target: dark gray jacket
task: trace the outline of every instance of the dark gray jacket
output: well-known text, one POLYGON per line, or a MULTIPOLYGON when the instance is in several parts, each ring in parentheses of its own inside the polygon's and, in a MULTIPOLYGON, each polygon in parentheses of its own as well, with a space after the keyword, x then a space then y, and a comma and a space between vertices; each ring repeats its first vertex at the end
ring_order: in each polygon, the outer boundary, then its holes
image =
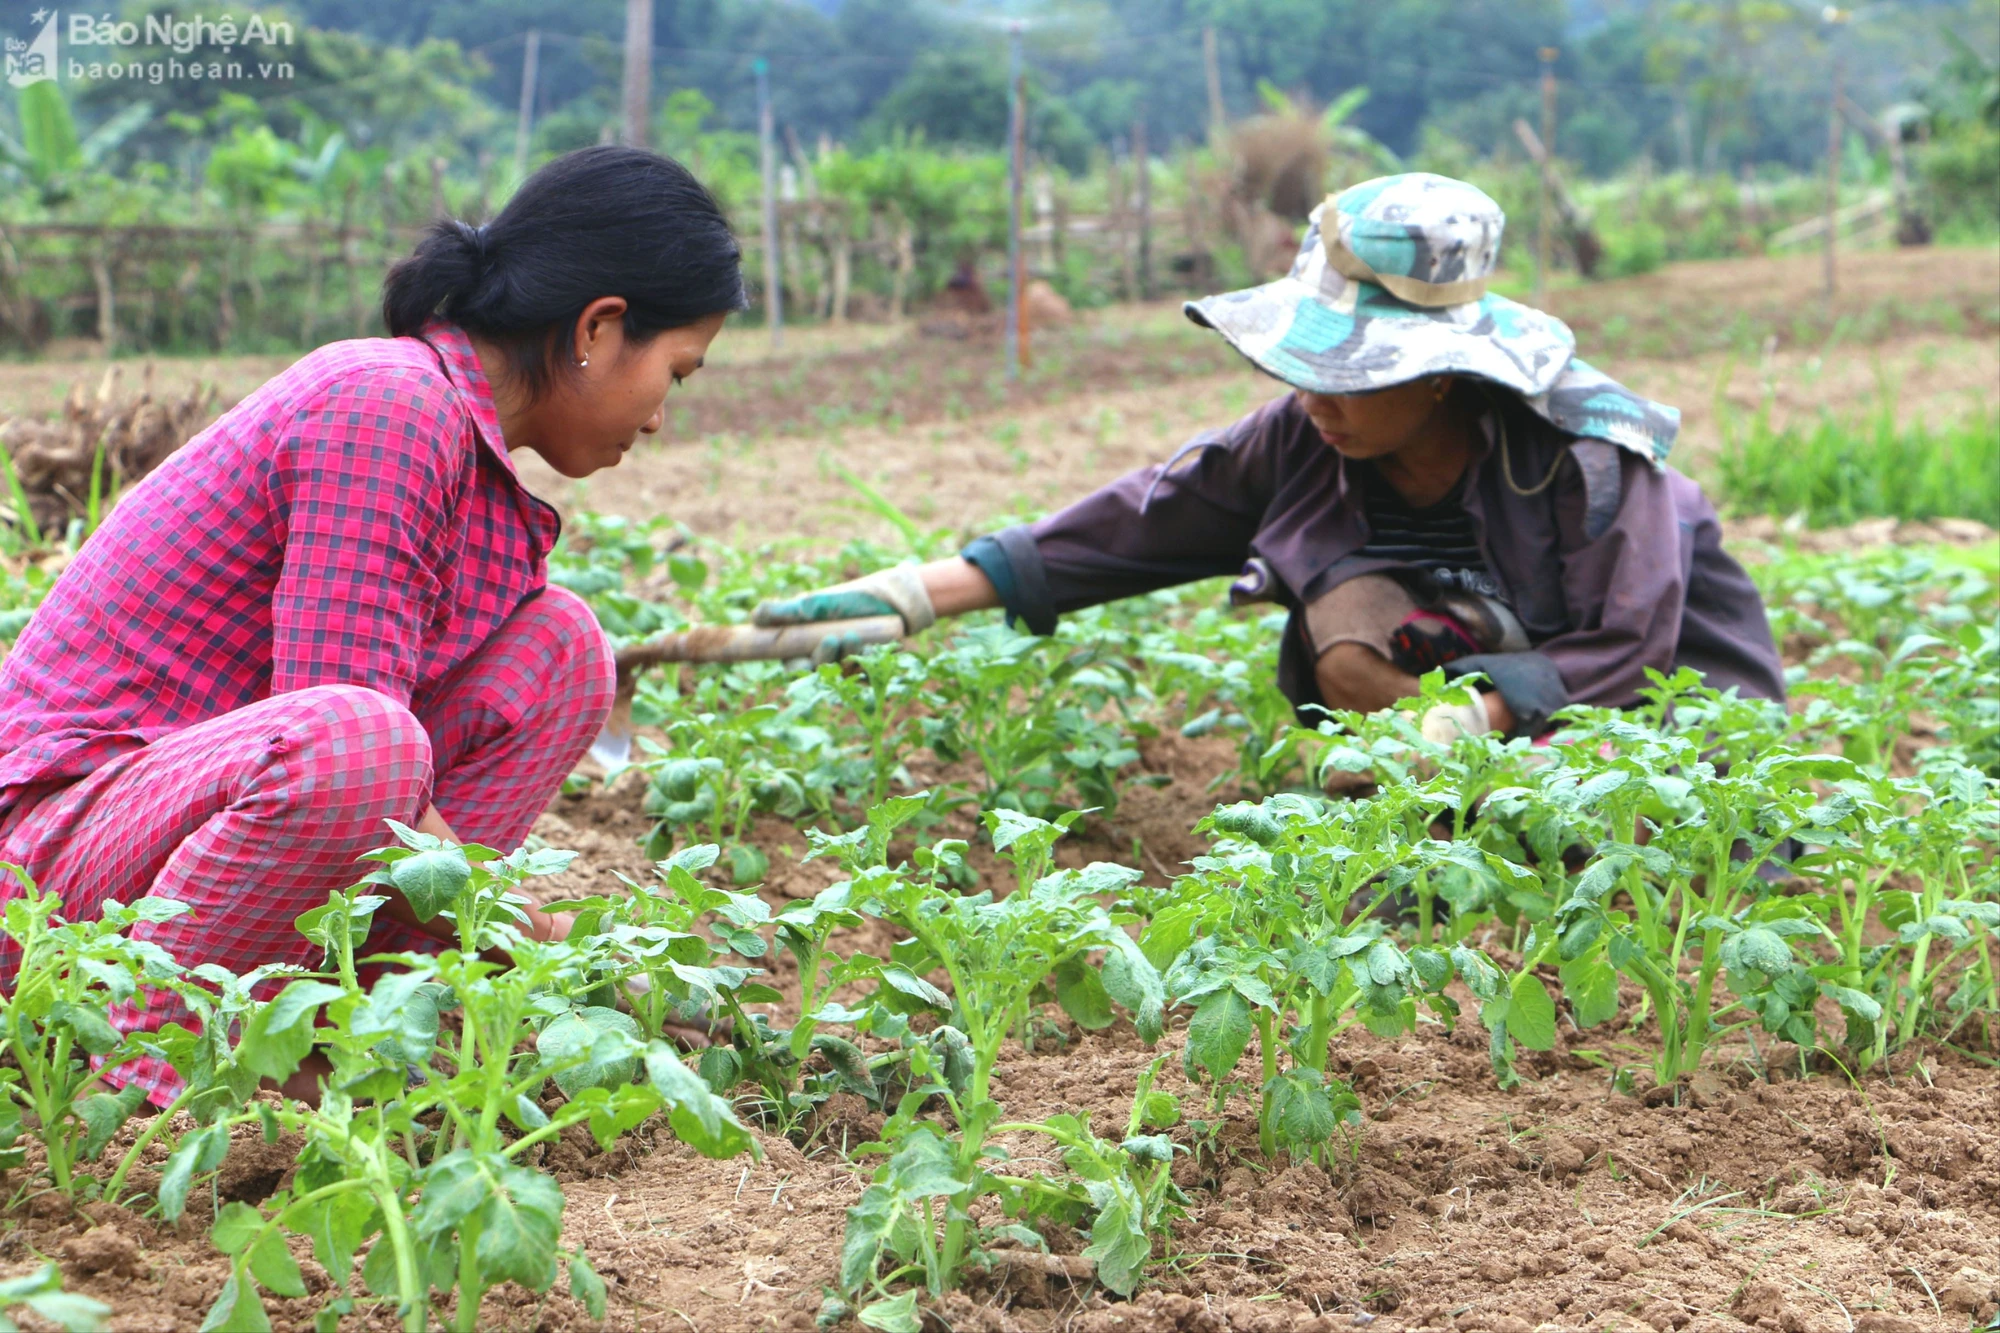
MULTIPOLYGON (((1493 396, 1508 444, 1507 469, 1489 445, 1475 455, 1462 493, 1487 563, 1529 635, 1533 651, 1460 658, 1447 673, 1484 672, 1507 701, 1523 734, 1544 731, 1550 713, 1567 703, 1633 706, 1647 670, 1693 666, 1715 687, 1782 700, 1782 670, 1760 597, 1740 565, 1722 550, 1718 517, 1694 481, 1603 441, 1569 436, 1507 394, 1493 396)), ((1173 585, 1239 572, 1252 556, 1263 559, 1276 577, 1270 595, 1293 612, 1280 656, 1279 686, 1297 706, 1320 703, 1300 607, 1347 579, 1394 565, 1358 554, 1369 536, 1361 486, 1288 393, 1221 431, 1203 433, 1166 463, 1135 471, 1047 518, 975 541, 965 555, 991 575, 1009 612, 1035 633, 1051 632, 1059 614, 1173 585)))

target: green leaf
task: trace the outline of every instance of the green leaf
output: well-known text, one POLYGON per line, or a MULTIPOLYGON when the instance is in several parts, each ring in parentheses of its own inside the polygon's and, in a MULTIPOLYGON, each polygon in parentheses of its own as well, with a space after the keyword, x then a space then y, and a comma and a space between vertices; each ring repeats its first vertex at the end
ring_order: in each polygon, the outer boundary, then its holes
MULTIPOLYGON (((414 1300, 422 1300, 422 1292, 432 1287, 449 1292, 456 1283, 458 1255, 451 1235, 443 1234, 431 1241, 420 1241, 412 1237, 410 1242, 417 1292, 411 1294, 414 1300)), ((384 1237, 372 1246, 363 1261, 361 1272, 362 1280, 368 1291, 380 1296, 402 1298, 393 1245, 384 1237)))
POLYGON ((1565 992, 1579 1027, 1590 1027, 1615 1017, 1618 1010, 1617 971, 1601 958, 1589 958, 1566 963, 1559 969, 1565 992))
POLYGON ((888 1299, 874 1302, 860 1310, 857 1317, 860 1323, 881 1333, 920 1333, 922 1322, 916 1309, 917 1292, 910 1290, 888 1299))
POLYGON ((877 1182, 866 1187, 857 1203, 847 1210, 838 1280, 842 1291, 856 1292, 873 1281, 881 1254, 890 1244, 902 1213, 892 1189, 886 1184, 877 1182))
POLYGON ((1507 1019, 1508 1031, 1520 1045, 1532 1050, 1548 1050, 1553 1048, 1555 1041, 1556 1010, 1553 1001, 1539 979, 1528 972, 1514 978, 1507 1019))
MULTIPOLYGON (((45 1264, 35 1272, 0 1281, 0 1311, 17 1304, 25 1304, 42 1318, 70 1333, 102 1333, 112 1312, 109 1306, 81 1294, 63 1292, 61 1274, 54 1264, 45 1264)), ((0 1329, 13 1330, 16 1326, 0 1312, 0 1329)))
POLYGON ((900 1196, 921 1198, 956 1195, 965 1189, 968 1183, 951 1144, 929 1126, 922 1126, 911 1132, 890 1159, 888 1172, 900 1196))
POLYGON ((1198 1007, 1188 1027, 1188 1052, 1191 1058, 1206 1070, 1212 1079, 1222 1079, 1233 1069, 1247 1046, 1253 1031, 1249 1004, 1232 988, 1211 993, 1198 1007))
POLYGON ((353 1258, 369 1235, 380 1226, 380 1216, 373 1201, 364 1193, 344 1192, 289 1209, 284 1216, 285 1225, 296 1233, 306 1235, 312 1242, 315 1258, 328 1273, 345 1277, 351 1270, 353 1258))
POLYGON ((568 1255, 569 1293, 574 1300, 583 1305, 592 1319, 601 1321, 606 1318, 607 1300, 606 1284, 590 1263, 583 1250, 579 1248, 568 1255))
POLYGON ((264 1233, 250 1252, 248 1261, 249 1271, 264 1288, 281 1297, 294 1298, 304 1297, 307 1292, 299 1266, 287 1247, 283 1234, 278 1228, 272 1228, 264 1233))
POLYGON ((73 1110, 87 1129, 82 1155, 87 1160, 95 1160, 116 1133, 146 1100, 146 1089, 135 1081, 115 1093, 97 1093, 76 1103, 73 1110))
POLYGON ((487 1168, 495 1184, 483 1208, 475 1256, 482 1278, 491 1284, 510 1279, 535 1292, 546 1291, 554 1282, 564 1200, 559 1186, 552 1178, 526 1167, 500 1165, 505 1159, 489 1158, 487 1168))
POLYGON ((21 87, 17 95, 16 113, 22 132, 22 145, 29 157, 29 171, 39 184, 48 184, 61 174, 83 165, 82 149, 66 99, 59 85, 52 79, 21 87))
POLYGON ((739 887, 761 883, 769 873, 769 859, 766 853, 754 845, 742 844, 730 848, 729 860, 732 882, 739 887))
POLYGON ((1848 987, 1822 982, 1819 986, 1820 993, 1831 999, 1844 1011, 1871 1023, 1879 1021, 1883 1013, 1882 1007, 1878 1001, 1864 992, 1848 987))
POLYGON ((271 1325, 259 1297, 245 1272, 240 1267, 234 1270, 223 1286, 200 1328, 200 1333, 269 1333, 271 1325))
POLYGON ((1399 984, 1408 973, 1409 967, 1400 950, 1386 940, 1378 940, 1372 944, 1362 958, 1361 966, 1356 968, 1357 973, 1365 971, 1365 979, 1377 986, 1391 986, 1399 984))
POLYGON ((878 1094, 865 1052, 853 1043, 829 1033, 817 1033, 811 1037, 808 1049, 824 1058, 844 1087, 864 1097, 875 1098, 878 1094))
POLYGON ((421 1196, 409 1220, 416 1238, 427 1240, 442 1236, 456 1228, 479 1208, 486 1197, 491 1181, 470 1148, 459 1148, 433 1162, 421 1176, 421 1196))
POLYGON ((211 1242, 224 1254, 233 1257, 249 1247, 264 1228, 265 1220, 256 1207, 240 1201, 232 1201, 222 1208, 211 1229, 211 1242))
POLYGON ((1273 1125, 1281 1139, 1296 1148, 1311 1149, 1330 1139, 1338 1123, 1338 1108, 1320 1073, 1310 1068, 1296 1067, 1273 1078, 1265 1090, 1269 1093, 1273 1125))
POLYGON ((375 1048, 386 1057, 407 1064, 427 1064, 436 1039, 439 1021, 438 1001, 445 988, 421 972, 394 970, 385 972, 374 984, 366 1000, 355 1009, 349 1021, 349 1029, 355 1036, 383 1035, 384 1041, 375 1048))
POLYGON ((1089 1229, 1090 1242, 1081 1253, 1095 1264, 1097 1278, 1103 1285, 1120 1295, 1130 1295, 1138 1283, 1143 1265, 1151 1256, 1152 1245, 1138 1210, 1126 1193, 1105 1182, 1090 1182, 1087 1186, 1099 1210, 1089 1229))
POLYGON ((24 1303, 39 1316, 68 1333, 100 1333, 108 1327, 107 1321, 112 1313, 111 1307, 81 1293, 70 1293, 57 1289, 26 1297, 24 1303))
POLYGON ((950 997, 935 985, 901 968, 884 967, 879 971, 883 981, 896 990, 937 1008, 949 1010, 951 1003, 950 997))
POLYGON ((1438 991, 1451 979, 1452 971, 1449 955, 1440 949, 1420 947, 1409 952, 1408 960, 1420 985, 1426 990, 1438 991))
POLYGON ((311 980, 299 980, 291 982, 276 998, 259 1008, 246 1025, 239 1049, 239 1063, 251 1073, 279 1082, 293 1074, 311 1047, 315 1030, 312 1018, 320 1006, 347 993, 337 985, 311 980))
POLYGON ((731 1103, 715 1094, 701 1076, 684 1066, 671 1046, 657 1039, 648 1045, 645 1058, 648 1080, 669 1106, 669 1122, 676 1135, 702 1155, 717 1159, 732 1157, 746 1151, 760 1153, 753 1139, 738 1121, 731 1103))
POLYGON ((1769 929, 1752 926, 1724 943, 1725 961, 1732 961, 1736 967, 1753 969, 1771 976, 1789 969, 1793 961, 1790 948, 1782 937, 1769 929))
POLYGON ((107 1020, 101 1009, 60 1001, 50 1006, 48 1013, 48 1022, 51 1027, 67 1027, 74 1035, 77 1044, 91 1055, 103 1055, 115 1049, 123 1039, 107 1020))
POLYGON ((1098 970, 1090 966, 1079 956, 1063 960, 1054 973, 1057 1000, 1066 1013, 1085 1030, 1100 1030, 1109 1026, 1114 1020, 1112 1002, 1098 970))
POLYGON ((1558 950, 1560 960, 1570 962, 1582 956, 1601 936, 1604 926, 1604 917, 1595 915, 1580 917, 1562 932, 1558 950))
POLYGON ((537 1050, 544 1065, 566 1097, 574 1097, 584 1089, 592 1087, 614 1088, 632 1082, 645 1049, 639 1025, 631 1016, 609 1007, 591 1006, 555 1018, 537 1037, 537 1050))
POLYGON ((715 1093, 725 1095, 732 1091, 743 1079, 743 1061, 732 1046, 713 1045, 703 1049, 699 1057, 697 1067, 701 1078, 715 1093))
POLYGON ((445 846, 416 852, 393 863, 389 868, 389 880, 401 891, 420 921, 427 921, 451 905, 470 882, 471 868, 461 848, 445 846))
POLYGON ((182 1138, 163 1170, 157 1195, 163 1216, 169 1221, 175 1221, 184 1210, 186 1198, 195 1177, 216 1169, 225 1158, 229 1144, 228 1127, 225 1123, 217 1123, 194 1130, 182 1138))
POLYGON ((1162 977, 1150 958, 1122 929, 1113 927, 1105 934, 1108 947, 1099 977, 1109 998, 1132 1014, 1140 1038, 1150 1045, 1163 1036, 1166 992, 1162 977))
POLYGON ((1450 956, 1455 969, 1475 997, 1482 1000, 1492 1000, 1501 994, 1505 982, 1504 974, 1480 951, 1464 945, 1453 946, 1450 956))
POLYGON ((355 1302, 351 1297, 339 1296, 329 1302, 314 1314, 314 1333, 339 1333, 341 1320, 355 1311, 355 1302))

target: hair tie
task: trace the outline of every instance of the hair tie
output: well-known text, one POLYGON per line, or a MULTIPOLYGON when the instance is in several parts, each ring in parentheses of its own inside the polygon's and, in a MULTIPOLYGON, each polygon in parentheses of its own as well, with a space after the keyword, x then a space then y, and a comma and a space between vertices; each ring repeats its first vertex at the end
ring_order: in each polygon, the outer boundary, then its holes
POLYGON ((490 263, 490 244, 488 230, 485 225, 474 226, 461 220, 453 219, 451 225, 458 238, 480 264, 490 263))

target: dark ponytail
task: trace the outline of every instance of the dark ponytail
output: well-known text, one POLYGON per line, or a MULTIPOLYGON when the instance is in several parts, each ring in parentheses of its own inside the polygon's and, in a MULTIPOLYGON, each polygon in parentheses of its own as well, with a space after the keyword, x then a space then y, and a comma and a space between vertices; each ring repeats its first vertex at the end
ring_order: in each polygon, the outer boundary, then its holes
POLYGON ((609 295, 626 299, 625 333, 636 341, 747 306, 738 244, 713 196, 686 168, 666 157, 631 147, 599 146, 564 155, 533 174, 492 222, 479 228, 454 219, 437 222, 409 257, 393 266, 383 285, 383 317, 391 336, 412 335, 437 316, 507 349, 515 371, 533 396, 545 392, 555 374, 571 366, 565 345, 577 318, 592 301, 609 295))

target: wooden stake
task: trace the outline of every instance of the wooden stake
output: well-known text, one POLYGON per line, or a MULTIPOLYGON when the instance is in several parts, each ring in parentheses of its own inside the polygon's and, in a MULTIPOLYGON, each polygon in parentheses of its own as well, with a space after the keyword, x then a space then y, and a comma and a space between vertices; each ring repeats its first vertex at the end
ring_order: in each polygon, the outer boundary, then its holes
POLYGON ((654 29, 653 0, 626 0, 626 24, 623 79, 623 142, 629 146, 648 147, 650 141, 649 122, 650 82, 654 29))
POLYGON ((1137 278, 1140 300, 1150 300, 1153 296, 1151 259, 1151 220, 1150 161, 1144 117, 1134 121, 1132 134, 1133 156, 1135 166, 1137 243, 1137 278))
POLYGON ((529 29, 525 39, 514 156, 514 174, 517 181, 525 179, 538 78, 540 34, 538 29, 529 29))
POLYGON ((1226 113, 1223 98, 1219 62, 1218 40, 1215 27, 1210 26, 1203 28, 1203 54, 1209 105, 1209 123, 1211 146, 1219 146, 1226 126, 1226 113))
POLYGON ((1107 162, 1108 194, 1111 214, 1110 227, 1116 244, 1120 273, 1120 293, 1125 302, 1137 300, 1137 288, 1130 202, 1127 193, 1125 176, 1115 144, 1107 162))
POLYGON ((1557 48, 1544 46, 1538 51, 1542 65, 1541 86, 1541 141, 1546 158, 1541 162, 1537 238, 1537 255, 1533 302, 1538 307, 1545 304, 1547 292, 1547 276, 1551 260, 1552 227, 1550 182, 1554 145, 1556 90, 1554 63, 1558 53, 1557 48))
POLYGON ((1025 286, 1025 260, 1021 236, 1024 186, 1026 110, 1022 42, 1023 25, 1018 20, 1009 24, 1011 112, 1009 194, 1009 298, 1006 346, 1006 373, 1008 380, 1017 380, 1028 355, 1025 286))
POLYGON ((1833 58, 1827 126, 1827 155, 1825 201, 1825 227, 1823 241, 1823 272, 1824 294, 1829 299, 1834 296, 1836 288, 1836 240, 1839 205, 1839 175, 1842 141, 1842 125, 1840 107, 1842 96, 1842 66, 1837 52, 1833 58))
POLYGON ((757 93, 761 163, 762 221, 764 236, 767 313, 773 350, 782 346, 783 298, 781 275, 781 242, 778 218, 774 118, 770 99, 767 60, 759 56, 753 63, 757 93))

